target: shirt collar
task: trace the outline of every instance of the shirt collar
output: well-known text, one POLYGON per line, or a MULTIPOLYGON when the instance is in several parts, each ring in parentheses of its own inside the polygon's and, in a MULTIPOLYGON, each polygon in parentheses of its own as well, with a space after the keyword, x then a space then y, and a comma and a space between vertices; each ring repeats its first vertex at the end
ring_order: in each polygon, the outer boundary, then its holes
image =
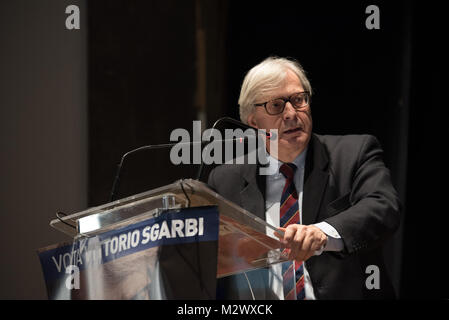
POLYGON ((294 164, 299 168, 303 169, 305 165, 306 156, 307 154, 307 150, 308 148, 306 147, 303 152, 296 157, 293 161, 294 164))

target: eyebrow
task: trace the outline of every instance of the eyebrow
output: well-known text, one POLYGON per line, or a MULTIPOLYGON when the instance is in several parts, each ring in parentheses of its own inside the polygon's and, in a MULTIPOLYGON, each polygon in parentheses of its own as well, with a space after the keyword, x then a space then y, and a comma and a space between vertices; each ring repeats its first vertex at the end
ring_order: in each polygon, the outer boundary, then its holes
POLYGON ((296 94, 308 92, 307 90, 301 89, 304 91, 297 91, 287 96, 278 96, 274 98, 272 98, 265 100, 265 102, 257 103, 252 104, 258 106, 259 106, 271 101, 279 99, 289 100, 287 99, 291 97, 291 96, 296 94))
POLYGON ((279 96, 275 98, 273 98, 267 101, 270 101, 278 99, 286 99, 286 100, 292 96, 296 94, 305 93, 305 91, 299 91, 295 92, 286 96, 279 96))

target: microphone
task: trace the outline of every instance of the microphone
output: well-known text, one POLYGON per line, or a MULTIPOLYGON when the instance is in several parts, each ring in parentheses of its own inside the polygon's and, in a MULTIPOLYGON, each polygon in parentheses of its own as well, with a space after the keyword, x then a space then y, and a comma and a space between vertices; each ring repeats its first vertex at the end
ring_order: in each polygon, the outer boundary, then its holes
MULTIPOLYGON (((181 142, 183 143, 177 142, 173 143, 150 145, 142 146, 135 149, 129 151, 123 154, 117 168, 116 174, 113 182, 112 189, 110 194, 109 201, 110 202, 114 201, 119 184, 121 172, 126 159, 130 155, 141 151, 157 149, 170 148, 176 145, 192 145, 197 144, 206 145, 212 142, 210 136, 208 141, 202 140, 204 141, 181 142)), ((238 142, 242 143, 248 140, 248 136, 238 138, 219 140, 213 140, 213 142, 238 142)), ((239 125, 246 126, 238 121, 228 117, 227 121, 239 124, 239 125)), ((221 121, 226 121, 222 118, 215 122, 214 127, 221 121)), ((205 165, 204 164, 201 156, 201 166, 205 165)), ((248 126, 247 126, 248 128, 253 128, 248 126)))
MULTIPOLYGON (((216 129, 215 128, 218 124, 223 122, 226 123, 231 123, 239 126, 246 129, 252 129, 256 131, 260 130, 256 128, 243 123, 243 122, 237 120, 229 117, 223 117, 221 118, 220 118, 213 124, 212 129, 216 129)), ((204 163, 201 158, 201 164, 198 171, 196 180, 200 181, 204 168, 204 163)), ((277 135, 272 132, 265 132, 267 139, 276 139, 277 135)), ((210 135, 209 140, 209 142, 211 137, 210 135)))
MULTIPOLYGON (((223 117, 216 120, 211 129, 214 129, 218 124, 223 122, 226 123, 232 123, 244 128, 249 129, 247 128, 252 129, 258 130, 257 129, 245 124, 244 123, 229 117, 223 117)), ((202 160, 202 156, 201 158, 201 163, 199 168, 197 174, 196 180, 200 181, 204 168, 204 163, 202 160)), ((211 137, 212 136, 209 136, 209 142, 211 137)), ((214 130, 210 131, 212 132, 214 130)))

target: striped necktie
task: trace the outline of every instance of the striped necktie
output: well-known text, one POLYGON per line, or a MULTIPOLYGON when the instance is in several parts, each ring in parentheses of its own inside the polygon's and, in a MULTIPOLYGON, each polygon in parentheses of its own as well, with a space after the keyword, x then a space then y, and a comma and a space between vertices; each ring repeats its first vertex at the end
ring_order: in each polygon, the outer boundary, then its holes
MULTIPOLYGON (((298 196, 293 179, 296 166, 291 163, 285 163, 280 168, 280 172, 285 176, 286 180, 281 199, 280 212, 280 226, 286 228, 289 224, 301 223, 300 219, 298 201, 298 196)), ((286 300, 294 300, 296 295, 296 300, 305 300, 303 268, 303 262, 294 261, 294 263, 283 263, 283 276, 284 298, 286 300), (295 277, 295 281, 293 281, 293 277, 295 277)))

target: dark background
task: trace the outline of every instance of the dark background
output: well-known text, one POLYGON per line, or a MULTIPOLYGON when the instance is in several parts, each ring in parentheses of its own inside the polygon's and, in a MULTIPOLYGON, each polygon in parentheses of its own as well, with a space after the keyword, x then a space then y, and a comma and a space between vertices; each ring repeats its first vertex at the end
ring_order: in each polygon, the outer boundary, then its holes
MULTIPOLYGON (((70 102, 76 97, 85 97, 68 109, 81 110, 82 118, 72 117, 41 141, 45 145, 59 137, 61 146, 84 156, 80 159, 72 156, 66 166, 45 175, 24 177, 36 181, 36 190, 47 176, 53 177, 68 172, 84 177, 75 192, 64 189, 63 194, 80 195, 74 200, 56 201, 48 194, 44 200, 52 204, 41 208, 37 218, 44 222, 28 247, 35 248, 49 244, 38 235, 52 232, 45 224, 56 210, 63 209, 74 212, 108 201, 118 162, 124 153, 139 146, 169 142, 172 129, 185 128, 192 134, 192 120, 203 120, 203 129, 210 128, 219 117, 228 116, 238 119, 238 97, 243 76, 250 68, 270 55, 294 57, 301 62, 313 87, 312 110, 315 132, 322 134, 374 134, 385 150, 384 158, 403 203, 402 223, 395 235, 387 244, 385 254, 399 298, 447 298, 441 258, 445 254, 440 244, 441 208, 441 174, 442 67, 445 63, 442 49, 446 33, 443 29, 443 10, 438 2, 382 1, 286 1, 186 0, 118 1, 106 0, 61 2, 44 0, 39 4, 22 1, 2 3, 2 14, 28 15, 38 20, 31 26, 22 26, 12 17, 3 21, 1 43, 10 48, 0 61, 6 66, 15 61, 19 67, 7 69, 21 81, 31 78, 16 54, 24 50, 31 53, 24 59, 42 68, 33 75, 37 78, 25 91, 16 85, 8 91, 9 77, 2 77, 2 127, 6 129, 11 115, 29 114, 31 109, 14 107, 13 99, 35 89, 37 83, 48 88, 48 70, 59 70, 61 82, 48 89, 48 98, 62 93, 70 102), (81 6, 81 31, 64 31, 64 9, 69 3, 81 6), (367 30, 365 8, 372 3, 380 8, 380 30, 367 30), (45 50, 27 40, 23 48, 14 43, 26 33, 51 43, 45 50), (53 63, 42 64, 43 58, 35 59, 36 51, 38 56, 64 60, 73 70, 61 70, 61 66, 53 63), (42 29, 42 22, 53 18, 52 29, 42 29), (81 138, 81 147, 73 150, 73 136, 81 138), (70 138, 60 136, 78 123, 70 138), (86 71, 74 81, 73 73, 81 69, 86 71), (74 61, 83 61, 80 67, 74 61)), ((180 178, 194 177, 198 166, 170 166, 168 149, 136 153, 126 161, 117 195, 121 197, 170 183, 180 178)), ((11 217, 11 208, 23 183, 11 189, 5 181, 2 185, 2 202, 12 204, 1 209, 7 223, 14 222, 25 208, 11 217)), ((11 266, 1 297, 43 297, 39 294, 27 293, 10 278, 13 273, 11 266)), ((19 152, 13 157, 3 157, 14 170, 23 171, 16 161, 25 157, 30 164, 42 151, 38 149, 31 153, 19 152)), ((57 104, 42 123, 61 123, 67 112, 59 114, 61 104, 57 104)), ((70 184, 76 178, 64 176, 64 180, 47 187, 51 190, 70 184)), ((37 133, 26 131, 26 124, 8 130, 25 132, 31 137, 37 133)), ((61 155, 49 147, 45 153, 51 160, 61 155)), ((28 261, 33 261, 33 268, 39 268, 31 254, 28 261)), ((33 281, 36 288, 44 282, 33 281)), ((21 106, 30 106, 26 100, 21 106)), ((18 181, 12 175, 9 181, 18 181)))

